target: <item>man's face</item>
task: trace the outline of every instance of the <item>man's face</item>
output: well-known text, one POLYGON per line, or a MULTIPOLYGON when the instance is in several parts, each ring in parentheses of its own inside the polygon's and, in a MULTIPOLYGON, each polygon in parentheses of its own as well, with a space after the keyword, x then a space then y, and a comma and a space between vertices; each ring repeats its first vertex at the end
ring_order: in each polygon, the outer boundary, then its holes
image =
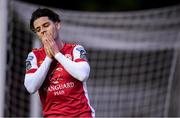
POLYGON ((60 28, 60 23, 57 22, 55 23, 52 21, 47 17, 41 17, 37 19, 36 19, 33 24, 34 26, 35 31, 38 36, 42 42, 43 43, 46 37, 46 35, 50 35, 54 38, 52 39, 56 39, 58 36, 58 32, 60 28))

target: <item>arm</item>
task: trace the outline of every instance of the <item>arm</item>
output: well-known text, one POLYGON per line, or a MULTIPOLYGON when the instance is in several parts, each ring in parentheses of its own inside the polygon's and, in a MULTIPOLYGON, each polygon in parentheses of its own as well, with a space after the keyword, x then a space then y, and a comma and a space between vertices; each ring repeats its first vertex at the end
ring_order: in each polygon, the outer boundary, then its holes
POLYGON ((24 84, 26 88, 29 93, 35 93, 41 86, 45 79, 51 63, 52 61, 52 59, 48 57, 45 58, 45 59, 39 68, 37 67, 37 63, 35 55, 31 52, 30 54, 29 52, 28 58, 26 60, 26 71, 24 84), (35 72, 32 71, 34 70, 35 72))
POLYGON ((77 59, 81 59, 86 60, 85 58, 86 58, 85 56, 86 52, 82 46, 79 45, 75 47, 73 51, 74 61, 71 60, 65 57, 62 53, 58 52, 55 56, 55 59, 60 63, 61 63, 68 73, 70 73, 72 76, 80 81, 86 81, 88 79, 90 71, 90 67, 87 61, 76 62, 77 59))
MULTIPOLYGON (((47 32, 46 36, 46 40, 45 40, 44 44, 47 48, 47 51, 48 49, 50 55, 54 55, 53 56, 66 70, 69 74, 75 78, 81 81, 86 81, 89 76, 90 70, 89 64, 86 61, 76 62, 75 58, 76 59, 86 58, 85 57, 86 52, 83 47, 79 45, 74 48, 73 52, 73 56, 75 57, 74 61, 71 60, 67 58, 61 53, 59 52, 59 48, 54 39, 53 38, 52 34, 48 34, 47 32)), ((61 45, 62 43, 63 42, 59 43, 59 47, 61 45)))

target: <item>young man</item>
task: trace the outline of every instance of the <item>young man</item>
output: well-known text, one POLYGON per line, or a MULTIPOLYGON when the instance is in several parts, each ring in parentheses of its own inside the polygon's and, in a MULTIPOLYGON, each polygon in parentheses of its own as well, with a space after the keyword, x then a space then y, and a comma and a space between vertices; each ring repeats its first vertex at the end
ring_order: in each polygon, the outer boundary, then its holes
POLYGON ((94 109, 90 106, 87 92, 86 81, 88 79, 90 71, 90 67, 86 58, 86 52, 81 45, 71 44, 67 44, 62 41, 59 36, 59 31, 61 27, 59 16, 56 13, 49 9, 44 8, 42 9, 39 8, 33 12, 30 22, 30 26, 31 30, 35 32, 39 38, 42 43, 43 47, 39 49, 33 49, 29 54, 26 60, 26 72, 24 84, 29 93, 34 93, 38 90, 41 101, 43 109, 43 116, 46 117, 94 117, 94 109))

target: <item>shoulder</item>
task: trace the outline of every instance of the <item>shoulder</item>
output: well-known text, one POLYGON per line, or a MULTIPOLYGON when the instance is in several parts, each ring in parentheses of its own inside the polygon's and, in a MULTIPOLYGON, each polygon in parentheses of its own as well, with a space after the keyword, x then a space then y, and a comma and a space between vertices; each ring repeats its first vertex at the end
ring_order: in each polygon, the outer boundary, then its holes
POLYGON ((86 54, 87 53, 83 46, 79 44, 77 44, 74 46, 73 53, 83 54, 86 54))
POLYGON ((78 51, 85 50, 83 46, 79 44, 78 44, 73 48, 78 51))
POLYGON ((44 50, 44 48, 42 47, 40 48, 33 48, 32 51, 34 53, 43 52, 44 50))
POLYGON ((84 48, 82 45, 78 44, 68 43, 70 44, 66 44, 66 48, 76 49, 76 50, 80 51, 81 49, 85 49, 84 48))
POLYGON ((64 47, 67 49, 73 49, 77 44, 70 43, 66 43, 64 47))
POLYGON ((63 50, 64 52, 68 51, 72 51, 72 52, 76 50, 79 51, 77 50, 84 49, 82 45, 70 43, 66 43, 64 46, 63 50))
POLYGON ((27 59, 36 58, 43 54, 44 54, 44 48, 34 48, 30 51, 32 52, 29 52, 27 59))
POLYGON ((87 53, 83 46, 78 44, 78 45, 75 46, 73 50, 74 61, 75 60, 76 61, 80 59, 82 61, 87 61, 87 53))
POLYGON ((36 57, 42 57, 46 56, 46 54, 44 48, 43 47, 41 48, 33 48, 32 51, 36 57))
POLYGON ((28 57, 27 55, 26 61, 31 61, 35 59, 36 57, 36 56, 32 50, 30 53, 29 51, 28 57))

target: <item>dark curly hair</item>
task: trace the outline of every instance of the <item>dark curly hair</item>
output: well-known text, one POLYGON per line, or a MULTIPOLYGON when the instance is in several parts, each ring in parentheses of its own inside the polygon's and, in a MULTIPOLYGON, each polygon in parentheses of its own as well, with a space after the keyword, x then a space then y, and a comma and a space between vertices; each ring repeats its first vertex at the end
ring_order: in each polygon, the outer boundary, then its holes
POLYGON ((30 29, 34 32, 35 32, 34 25, 35 24, 33 24, 35 20, 41 17, 47 16, 48 18, 54 22, 61 22, 61 21, 58 14, 51 10, 47 8, 39 8, 33 12, 30 20, 30 29))

